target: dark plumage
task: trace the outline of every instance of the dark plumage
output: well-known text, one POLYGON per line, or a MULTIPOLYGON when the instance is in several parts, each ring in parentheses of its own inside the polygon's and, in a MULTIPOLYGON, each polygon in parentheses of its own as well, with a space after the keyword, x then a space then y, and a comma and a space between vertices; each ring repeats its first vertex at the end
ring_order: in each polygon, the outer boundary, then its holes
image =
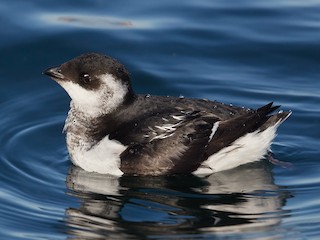
MULTIPOLYGON (((133 92, 128 71, 117 61, 109 57, 93 53, 80 56, 57 67, 48 69, 44 72, 57 81, 69 94, 73 99, 66 126, 68 148, 73 162, 86 170, 104 173, 109 172, 107 168, 103 171, 96 167, 90 167, 90 163, 95 166, 94 157, 99 155, 99 166, 104 169, 104 162, 115 161, 122 173, 130 175, 155 175, 191 173, 199 169, 211 169, 212 173, 219 170, 220 165, 226 170, 225 163, 221 165, 220 155, 224 150, 231 146, 230 151, 238 151, 243 155, 241 148, 245 149, 245 144, 234 146, 235 142, 245 136, 266 135, 265 145, 261 152, 265 153, 272 140, 274 133, 267 133, 267 129, 274 129, 289 116, 290 112, 281 112, 273 115, 269 115, 280 106, 274 106, 270 103, 256 110, 240 108, 213 101, 194 99, 141 95, 137 95, 133 92), (101 148, 97 150, 103 142, 110 153, 117 152, 116 156, 110 157, 107 151, 104 160, 101 148), (217 168, 213 168, 215 159, 217 168), (214 156, 219 156, 217 161, 214 156), (91 157, 84 157, 86 154, 91 157)), ((245 158, 241 164, 246 163, 245 158)))

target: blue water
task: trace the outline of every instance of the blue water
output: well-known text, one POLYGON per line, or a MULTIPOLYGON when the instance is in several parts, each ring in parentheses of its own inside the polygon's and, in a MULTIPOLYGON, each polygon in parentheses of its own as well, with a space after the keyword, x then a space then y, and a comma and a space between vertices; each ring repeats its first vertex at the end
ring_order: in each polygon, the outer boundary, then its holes
POLYGON ((95 239, 99 238, 114 239, 320 239, 320 108, 320 0, 300 1, 295 0, 259 1, 250 0, 238 1, 207 0, 191 1, 112 1, 2 0, 0 7, 0 172, 0 239, 95 239), (280 127, 272 149, 277 159, 294 164, 292 168, 284 168, 264 161, 216 174, 206 178, 192 177, 124 177, 118 178, 85 172, 72 166, 69 161, 62 129, 68 109, 69 99, 65 92, 54 82, 41 74, 44 69, 61 63, 80 54, 95 51, 111 55, 124 63, 131 73, 135 90, 140 93, 206 98, 242 106, 257 107, 273 100, 285 110, 293 110, 293 115, 280 127))

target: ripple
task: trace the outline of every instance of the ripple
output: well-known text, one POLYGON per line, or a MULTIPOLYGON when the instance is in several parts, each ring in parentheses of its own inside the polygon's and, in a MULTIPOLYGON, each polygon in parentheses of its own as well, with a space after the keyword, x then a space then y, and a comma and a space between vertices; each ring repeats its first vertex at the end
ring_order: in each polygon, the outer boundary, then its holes
POLYGON ((63 123, 63 118, 60 116, 49 117, 42 110, 42 104, 49 104, 52 99, 47 93, 47 101, 42 101, 42 95, 34 94, 32 97, 27 95, 19 99, 12 100, 1 104, 1 108, 6 110, 0 114, 5 117, 0 116, 1 121, 0 126, 0 130, 3 134, 0 136, 1 150, 0 154, 2 173, 0 177, 2 182, 0 198, 2 214, 11 216, 2 222, 6 227, 7 236, 29 238, 35 239, 40 236, 46 238, 47 233, 43 230, 54 224, 64 229, 63 223, 57 224, 63 217, 65 209, 60 207, 69 202, 65 195, 65 175, 69 163, 61 130, 63 123), (14 223, 19 219, 19 232, 14 223), (37 117, 33 114, 35 109, 37 110, 37 117))
POLYGON ((24 124, 11 126, 8 124, 3 127, 10 129, 8 132, 4 131, 4 135, 9 135, 11 136, 5 139, 0 139, 3 143, 3 156, 6 160, 5 162, 21 175, 27 176, 36 180, 40 181, 39 176, 35 177, 35 176, 40 174, 44 177, 49 176, 53 173, 49 168, 57 163, 53 162, 59 160, 61 164, 65 165, 67 153, 63 144, 63 138, 56 134, 61 132, 60 128, 63 123, 62 118, 53 118, 44 119, 34 122, 24 122, 24 124), (55 149, 51 143, 57 144, 60 139, 60 149, 55 149), (46 172, 51 172, 48 176, 46 172))

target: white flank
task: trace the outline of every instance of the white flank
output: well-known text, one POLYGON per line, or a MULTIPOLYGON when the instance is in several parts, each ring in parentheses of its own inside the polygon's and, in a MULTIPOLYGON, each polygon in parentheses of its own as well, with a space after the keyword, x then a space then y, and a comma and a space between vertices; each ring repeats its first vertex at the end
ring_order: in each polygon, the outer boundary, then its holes
POLYGON ((124 85, 119 81, 109 74, 105 74, 97 77, 101 80, 101 85, 99 89, 95 90, 88 90, 73 82, 69 81, 60 81, 58 82, 66 91, 72 100, 74 105, 78 110, 83 112, 91 116, 97 116, 103 114, 109 113, 121 104, 124 98, 127 93, 127 86, 124 85))
POLYGON ((79 148, 74 150, 72 154, 72 162, 76 165, 87 171, 91 172, 95 172, 103 174, 110 174, 120 176, 124 173, 119 169, 120 165, 120 154, 127 148, 119 142, 115 140, 110 140, 108 135, 107 136, 91 149, 87 151, 83 149, 79 148))
POLYGON ((234 168, 241 165, 252 162, 262 159, 269 149, 273 139, 276 135, 276 130, 280 123, 280 121, 273 126, 268 128, 262 132, 257 131, 249 133, 238 139, 229 146, 210 156, 193 174, 204 175, 209 174, 234 168))

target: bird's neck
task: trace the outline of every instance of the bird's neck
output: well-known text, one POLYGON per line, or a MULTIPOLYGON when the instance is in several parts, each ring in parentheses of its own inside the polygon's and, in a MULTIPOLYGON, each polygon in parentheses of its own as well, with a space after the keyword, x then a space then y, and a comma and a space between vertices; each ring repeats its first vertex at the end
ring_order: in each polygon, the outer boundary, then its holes
POLYGON ((93 119, 91 116, 80 111, 71 103, 70 109, 64 126, 64 132, 66 133, 66 137, 67 145, 69 152, 71 153, 76 150, 80 149, 85 151, 86 150, 90 149, 95 143, 94 139, 92 138, 90 133, 92 127, 91 127, 93 119))
POLYGON ((99 114, 95 114, 93 115, 88 112, 81 111, 75 104, 71 101, 67 119, 66 120, 64 128, 64 132, 66 132, 68 149, 77 147, 81 147, 88 150, 94 145, 117 128, 120 120, 116 117, 118 112, 119 112, 131 105, 135 99, 134 95, 130 97, 126 98, 122 105, 120 106, 112 112, 106 114, 102 112, 99 114))

